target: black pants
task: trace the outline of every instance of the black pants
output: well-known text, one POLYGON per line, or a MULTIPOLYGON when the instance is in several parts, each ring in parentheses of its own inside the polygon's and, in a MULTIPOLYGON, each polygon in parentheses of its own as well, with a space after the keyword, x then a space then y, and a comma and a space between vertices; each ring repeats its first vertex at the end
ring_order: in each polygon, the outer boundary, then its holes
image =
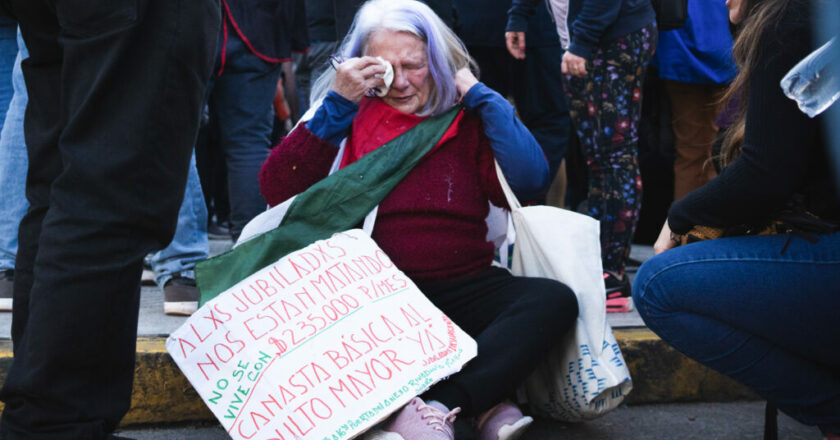
POLYGON ((462 329, 476 340, 478 345, 478 356, 469 362, 462 371, 437 384, 422 397, 427 400, 438 400, 450 408, 461 407, 463 414, 468 417, 479 415, 511 395, 535 368, 548 351, 574 325, 578 312, 576 297, 566 285, 550 279, 515 277, 505 270, 493 267, 481 273, 454 281, 419 284, 420 290, 462 329))
POLYGON ((0 427, 0 439, 103 439, 114 429, 129 407, 133 376, 139 296, 139 284, 143 255, 166 246, 174 235, 178 210, 183 196, 191 150, 195 142, 200 108, 212 65, 219 20, 219 0, 4 0, 7 8, 18 19, 30 56, 22 65, 30 100, 25 117, 25 135, 29 159, 26 194, 31 206, 20 226, 14 293, 13 329, 14 359, 0 397, 6 404, 0 427))
POLYGON ((274 115, 272 103, 281 71, 280 64, 267 62, 254 55, 228 22, 228 36, 225 41, 223 33, 219 37, 220 43, 217 50, 213 76, 208 91, 208 103, 211 116, 218 125, 219 145, 225 157, 230 213, 231 232, 234 239, 238 238, 247 223, 266 209, 267 204, 259 188, 258 173, 271 148, 271 137, 274 115), (223 65, 222 60, 223 49, 225 54, 223 65), (223 72, 219 76, 214 72, 223 72))

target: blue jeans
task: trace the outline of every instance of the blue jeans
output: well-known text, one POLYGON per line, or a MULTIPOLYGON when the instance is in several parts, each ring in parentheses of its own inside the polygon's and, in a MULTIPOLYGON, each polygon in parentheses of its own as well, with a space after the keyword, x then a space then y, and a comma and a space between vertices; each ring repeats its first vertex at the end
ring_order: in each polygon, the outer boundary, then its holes
POLYGON ((12 76, 13 68, 18 51, 17 30, 17 22, 6 13, 0 9, 0 122, 4 121, 13 93, 12 76))
POLYGON ((161 288, 175 274, 180 272, 183 277, 195 278, 194 269, 195 263, 209 257, 209 245, 207 231, 207 219, 208 215, 196 166, 194 152, 191 159, 184 197, 179 210, 175 235, 171 243, 164 249, 153 254, 151 258, 151 265, 155 275, 155 281, 161 288))
MULTIPOLYGON (((0 134, 0 190, 2 194, 0 198, 0 270, 14 269, 18 245, 18 226, 28 207, 28 203, 25 196, 25 183, 28 161, 23 129, 23 120, 28 98, 20 65, 22 59, 29 56, 19 32, 15 49, 17 55, 12 57, 14 64, 12 75, 13 92, 0 134)), ((4 64, 9 58, 6 49, 7 40, 0 37, 0 64, 4 64)), ((5 97, 4 92, 0 92, 0 102, 5 97)), ((0 26, 2 34, 7 30, 4 26, 0 26)), ((0 71, 5 70, 0 66, 0 71)))
POLYGON ((779 253, 788 237, 784 235, 744 236, 699 242, 669 250, 645 262, 637 274, 633 288, 635 304, 649 328, 678 350, 701 363, 745 384, 786 413, 803 423, 820 426, 824 431, 840 433, 840 328, 837 321, 840 315, 840 232, 822 236, 816 245, 794 237, 785 253, 779 253))

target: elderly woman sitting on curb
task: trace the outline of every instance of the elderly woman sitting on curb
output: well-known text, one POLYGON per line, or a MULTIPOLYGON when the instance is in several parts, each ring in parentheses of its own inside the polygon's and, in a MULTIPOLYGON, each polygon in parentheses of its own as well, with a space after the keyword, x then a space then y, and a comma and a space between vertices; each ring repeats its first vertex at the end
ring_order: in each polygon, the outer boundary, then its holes
POLYGON ((495 171, 494 157, 518 197, 529 198, 542 191, 548 183, 548 164, 534 138, 515 116, 513 107, 501 96, 479 82, 468 68, 474 64, 461 42, 426 5, 412 0, 371 0, 361 8, 339 54, 347 59, 323 75, 313 87, 313 102, 321 102, 311 119, 295 128, 271 153, 260 173, 261 189, 271 206, 305 190, 327 176, 343 140, 345 144, 341 165, 349 164, 432 116, 440 115, 460 102, 464 107, 438 143, 380 204, 372 237, 401 270, 405 271, 433 303, 478 341, 478 356, 460 372, 439 383, 407 405, 386 424, 383 430, 404 439, 454 439, 453 424, 456 413, 475 418, 481 439, 511 439, 519 436, 531 420, 507 399, 560 337, 572 327, 577 315, 576 297, 568 287, 553 280, 518 277, 491 265, 495 246, 486 239, 489 202, 501 207, 508 207, 495 171), (388 89, 383 78, 387 63, 393 67, 393 82, 388 89))

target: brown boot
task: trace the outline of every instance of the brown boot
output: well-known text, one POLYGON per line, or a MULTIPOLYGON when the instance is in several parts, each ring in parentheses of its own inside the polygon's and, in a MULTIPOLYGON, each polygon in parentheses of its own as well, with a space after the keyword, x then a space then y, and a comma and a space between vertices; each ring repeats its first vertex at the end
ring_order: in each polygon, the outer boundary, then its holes
POLYGON ((168 315, 176 315, 189 316, 197 310, 198 305, 199 293, 194 279, 186 277, 182 277, 179 273, 175 273, 171 279, 166 282, 163 289, 164 293, 164 312, 168 315))
POLYGON ((13 293, 14 271, 13 269, 7 269, 0 273, 0 311, 6 311, 8 312, 12 311, 13 301, 13 293))

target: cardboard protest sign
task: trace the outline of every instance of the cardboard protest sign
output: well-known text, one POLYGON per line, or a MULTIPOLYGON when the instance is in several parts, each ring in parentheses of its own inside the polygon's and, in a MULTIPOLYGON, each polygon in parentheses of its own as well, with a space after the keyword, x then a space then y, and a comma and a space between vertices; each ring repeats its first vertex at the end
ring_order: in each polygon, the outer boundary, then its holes
POLYGON ((350 439, 360 434, 436 382, 460 370, 466 362, 476 356, 476 343, 436 308, 362 230, 351 230, 317 242, 285 257, 245 279, 204 305, 166 340, 167 350, 229 434, 236 439, 336 439, 350 439))

